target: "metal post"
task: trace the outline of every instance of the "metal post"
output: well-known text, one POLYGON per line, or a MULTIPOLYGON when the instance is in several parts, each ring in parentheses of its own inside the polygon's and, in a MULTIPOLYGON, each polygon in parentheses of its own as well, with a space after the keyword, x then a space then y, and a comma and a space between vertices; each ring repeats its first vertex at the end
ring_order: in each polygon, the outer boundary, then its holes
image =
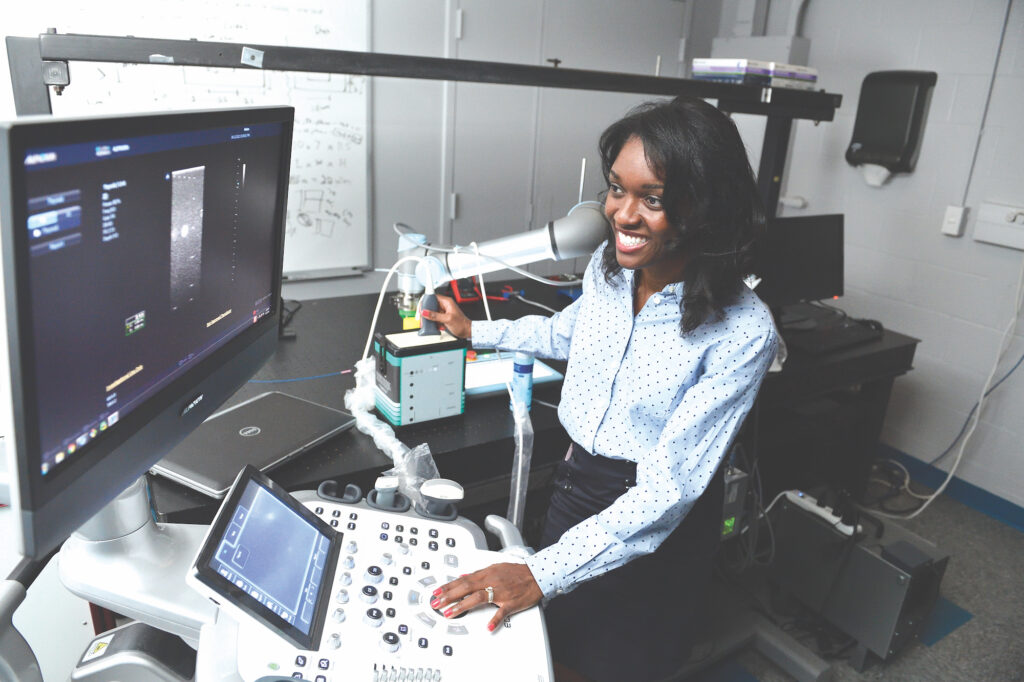
POLYGON ((20 116, 35 114, 52 114, 48 88, 44 81, 44 65, 40 55, 38 38, 24 38, 8 36, 6 40, 9 64, 16 114, 20 116))
POLYGON ((766 125, 757 179, 759 191, 763 200, 767 218, 773 218, 776 214, 785 165, 792 126, 792 118, 773 115, 767 115, 766 120, 766 125))

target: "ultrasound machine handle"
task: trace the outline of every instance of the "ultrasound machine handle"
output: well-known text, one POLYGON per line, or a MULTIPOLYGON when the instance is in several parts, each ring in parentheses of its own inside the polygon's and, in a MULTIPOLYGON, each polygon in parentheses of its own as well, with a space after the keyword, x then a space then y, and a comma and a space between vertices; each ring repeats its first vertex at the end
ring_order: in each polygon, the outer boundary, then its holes
POLYGON ((510 553, 522 557, 528 556, 534 553, 533 549, 527 546, 518 528, 504 517, 492 514, 485 518, 485 528, 499 539, 502 547, 502 552, 510 553))
POLYGON ((39 665, 29 645, 12 623, 12 618, 15 611, 25 598, 28 584, 32 584, 30 579, 25 585, 15 576, 0 583, 0 679, 21 680, 25 682, 43 682, 39 665))

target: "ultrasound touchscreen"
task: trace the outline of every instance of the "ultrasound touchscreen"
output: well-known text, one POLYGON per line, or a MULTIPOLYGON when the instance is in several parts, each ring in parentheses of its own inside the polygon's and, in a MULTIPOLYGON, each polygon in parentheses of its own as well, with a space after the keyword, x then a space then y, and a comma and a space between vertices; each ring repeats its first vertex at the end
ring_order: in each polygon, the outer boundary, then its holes
POLYGON ((283 636, 304 648, 315 649, 320 633, 316 625, 321 621, 332 574, 336 565, 338 534, 276 485, 251 467, 246 467, 246 472, 236 483, 217 516, 196 562, 194 577, 238 609, 262 621, 283 636))

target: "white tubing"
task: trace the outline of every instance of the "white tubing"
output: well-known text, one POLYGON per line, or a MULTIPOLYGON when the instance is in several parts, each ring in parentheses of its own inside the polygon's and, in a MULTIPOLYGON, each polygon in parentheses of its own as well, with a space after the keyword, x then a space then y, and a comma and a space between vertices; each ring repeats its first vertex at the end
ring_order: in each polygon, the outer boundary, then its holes
POLYGON ((362 358, 355 366, 356 387, 347 391, 344 397, 346 409, 355 416, 357 430, 371 437, 378 448, 393 461, 401 461, 410 450, 406 445, 397 439, 391 426, 377 418, 372 411, 375 406, 374 388, 375 382, 375 358, 362 358))

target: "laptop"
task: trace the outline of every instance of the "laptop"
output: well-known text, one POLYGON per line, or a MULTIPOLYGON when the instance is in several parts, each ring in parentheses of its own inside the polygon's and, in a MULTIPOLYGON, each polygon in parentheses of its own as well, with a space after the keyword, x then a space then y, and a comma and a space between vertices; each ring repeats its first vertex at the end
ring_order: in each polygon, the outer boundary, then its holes
POLYGON ((265 472, 311 449, 354 425, 354 418, 348 413, 280 392, 268 392, 211 416, 165 457, 152 467, 151 471, 217 499, 223 498, 243 467, 249 464, 265 472))

